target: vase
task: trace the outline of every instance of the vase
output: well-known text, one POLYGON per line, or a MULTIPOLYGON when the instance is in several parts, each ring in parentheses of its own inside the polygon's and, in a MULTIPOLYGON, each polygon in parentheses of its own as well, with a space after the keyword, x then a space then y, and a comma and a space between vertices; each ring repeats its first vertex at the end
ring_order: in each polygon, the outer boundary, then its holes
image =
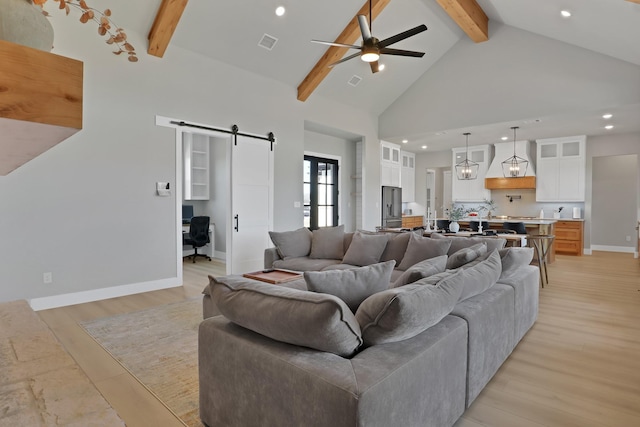
POLYGON ((449 228, 450 232, 455 233, 459 232, 460 226, 457 221, 451 221, 449 225, 449 228))
POLYGON ((10 42, 46 51, 51 51, 54 37, 53 28, 48 19, 43 13, 41 7, 34 4, 29 0, 0 0, 0 40, 4 40, 10 42))

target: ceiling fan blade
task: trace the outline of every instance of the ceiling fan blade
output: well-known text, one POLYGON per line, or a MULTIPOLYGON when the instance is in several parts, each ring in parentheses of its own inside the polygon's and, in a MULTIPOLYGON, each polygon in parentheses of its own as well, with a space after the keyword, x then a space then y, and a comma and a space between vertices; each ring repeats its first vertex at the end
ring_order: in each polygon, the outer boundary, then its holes
POLYGON ((346 61, 354 58, 360 56, 360 52, 353 54, 343 58, 342 59, 331 64, 329 64, 329 67, 332 67, 341 63, 346 62, 346 61))
POLYGON ((354 49, 361 49, 361 46, 338 43, 316 40, 311 40, 311 42, 327 45, 340 47, 344 47, 354 49))
POLYGON ((359 15, 357 16, 363 40, 364 41, 369 39, 372 38, 371 32, 368 24, 366 15, 359 15))
POLYGON ((427 26, 423 24, 416 27, 393 36, 383 40, 378 43, 378 48, 383 48, 413 36, 427 30, 427 26))
POLYGON ((383 48, 381 49, 380 50, 380 54, 394 55, 401 56, 420 57, 422 57, 426 54, 423 52, 412 51, 396 49, 388 48, 383 48))
POLYGON ((377 61, 373 61, 375 62, 370 62, 370 65, 372 73, 377 73, 379 70, 379 62, 377 61))

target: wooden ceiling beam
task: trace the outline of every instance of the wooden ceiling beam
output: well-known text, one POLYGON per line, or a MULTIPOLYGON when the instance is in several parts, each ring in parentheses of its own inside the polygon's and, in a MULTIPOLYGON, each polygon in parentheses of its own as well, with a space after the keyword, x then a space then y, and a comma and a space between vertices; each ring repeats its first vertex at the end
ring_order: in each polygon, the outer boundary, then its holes
POLYGON ((640 0, 625 0, 627 1, 638 4, 640 4, 640 0))
POLYGON ((148 50, 148 54, 162 58, 176 28, 184 10, 187 4, 188 0, 163 0, 158 11, 148 37, 149 43, 148 50))
MULTIPOLYGON (((301 101, 305 101, 331 71, 329 65, 341 59, 349 49, 342 47, 330 46, 297 88, 298 93, 297 99, 301 101)), ((367 1, 335 40, 335 43, 350 44, 355 44, 361 36, 357 15, 369 15, 369 1, 367 1)), ((372 0, 372 21, 375 20, 382 10, 389 4, 391 0, 372 0)))
POLYGON ((438 3, 457 24, 474 42, 478 43, 483 42, 488 40, 488 18, 482 9, 475 0, 437 0, 438 3))

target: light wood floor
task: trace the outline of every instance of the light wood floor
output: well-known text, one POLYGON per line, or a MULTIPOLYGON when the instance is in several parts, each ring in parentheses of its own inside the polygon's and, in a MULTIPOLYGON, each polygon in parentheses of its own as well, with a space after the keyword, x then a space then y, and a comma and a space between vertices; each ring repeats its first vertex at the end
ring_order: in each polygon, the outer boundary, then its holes
MULTIPOLYGON (((614 427, 640 426, 640 261, 629 254, 596 252, 591 256, 574 257, 558 255, 555 263, 549 266, 550 284, 541 290, 539 319, 489 384, 457 423, 455 427, 522 427, 545 426, 571 427, 606 426, 614 427)), ((181 422, 116 362, 78 326, 77 322, 146 308, 184 299, 199 294, 207 282, 206 274, 224 275, 224 266, 215 262, 184 263, 184 287, 171 289, 39 312, 41 316, 119 414, 129 427, 148 426, 182 426, 181 422)))

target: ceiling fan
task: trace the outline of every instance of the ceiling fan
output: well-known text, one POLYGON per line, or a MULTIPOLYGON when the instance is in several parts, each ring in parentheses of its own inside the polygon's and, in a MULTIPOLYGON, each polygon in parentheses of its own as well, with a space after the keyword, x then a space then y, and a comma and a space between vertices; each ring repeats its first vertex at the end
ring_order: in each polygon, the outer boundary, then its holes
POLYGON ((361 46, 331 42, 316 40, 312 40, 312 42, 353 49, 358 49, 360 52, 348 56, 329 65, 331 67, 349 60, 358 56, 365 62, 369 62, 372 72, 375 73, 379 71, 379 66, 378 59, 382 54, 390 55, 416 57, 423 57, 425 53, 421 52, 389 48, 388 46, 428 30, 424 24, 395 35, 381 41, 372 36, 371 30, 372 4, 371 0, 369 2, 369 23, 366 15, 358 15, 357 17, 362 37, 362 42, 361 46))

